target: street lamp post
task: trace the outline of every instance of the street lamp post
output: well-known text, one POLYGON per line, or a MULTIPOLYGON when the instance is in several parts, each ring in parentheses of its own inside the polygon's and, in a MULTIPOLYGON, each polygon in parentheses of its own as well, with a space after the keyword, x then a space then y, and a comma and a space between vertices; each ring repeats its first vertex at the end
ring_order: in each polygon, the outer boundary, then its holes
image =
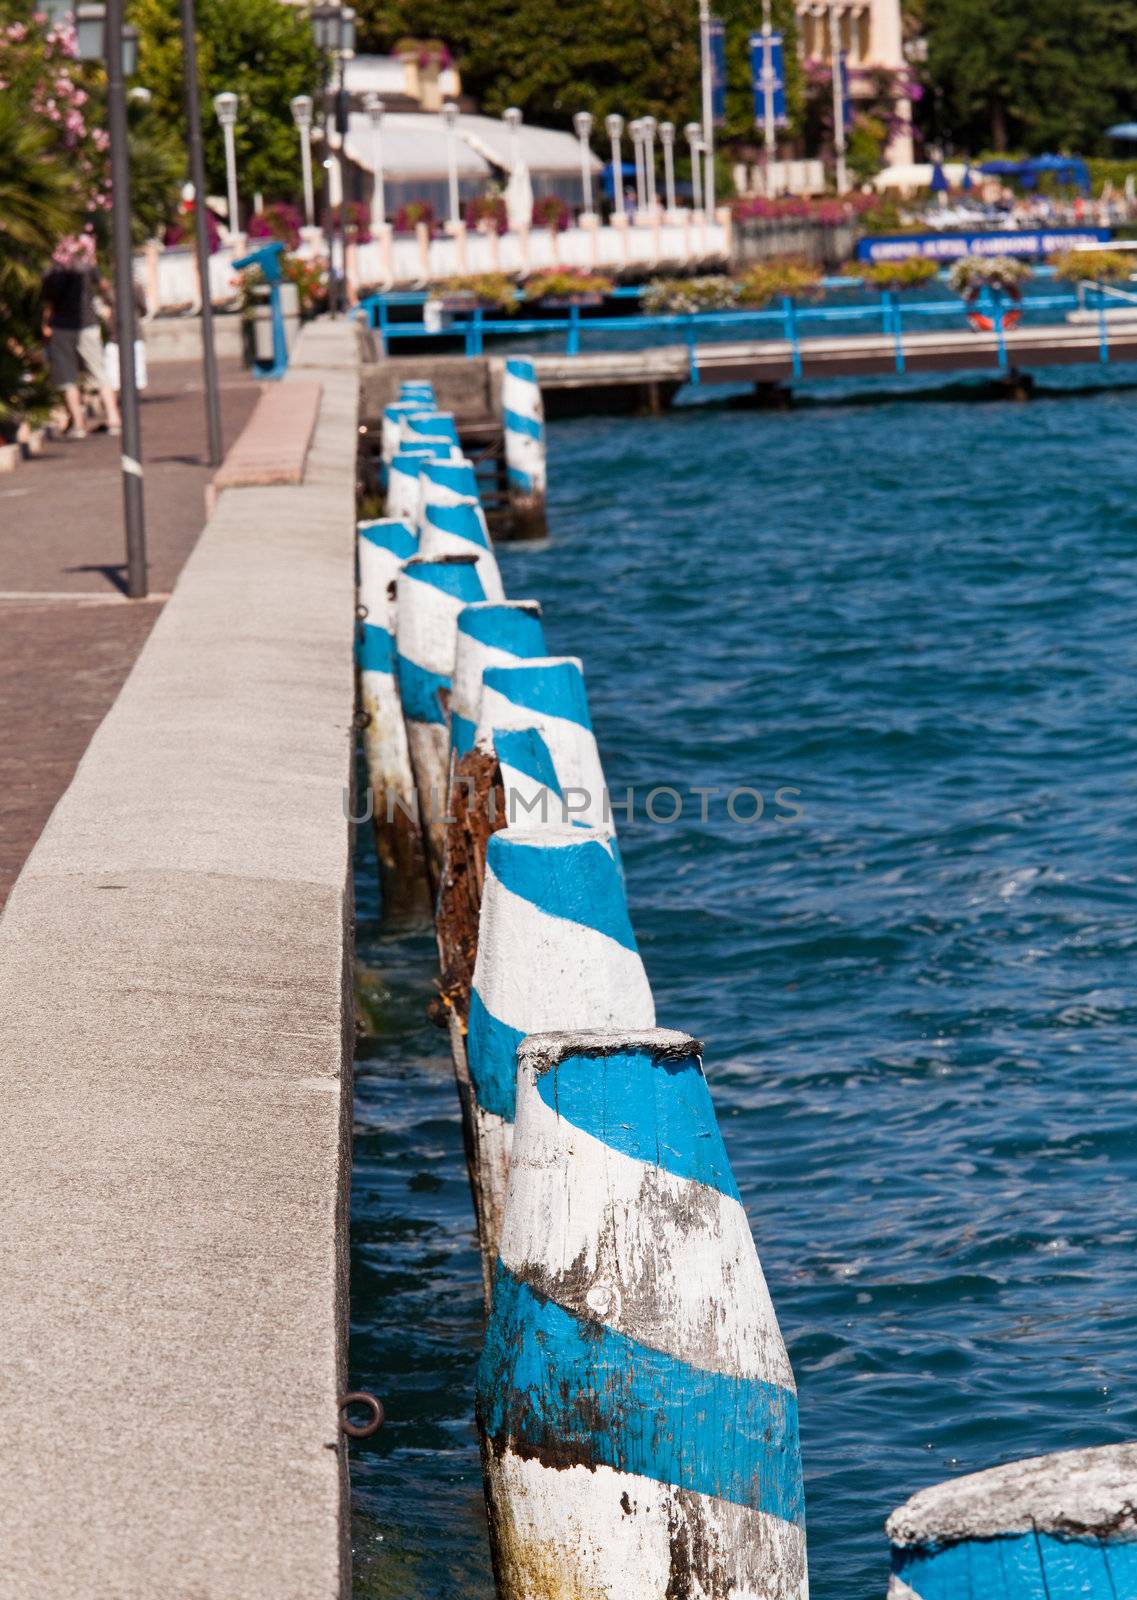
POLYGON ((206 186, 197 62, 195 0, 180 0, 184 89, 186 104, 190 179, 194 190, 195 249, 201 290, 202 352, 209 465, 219 466, 223 457, 223 440, 220 411, 218 370, 215 350, 209 270, 209 243, 205 203, 206 186))
POLYGON ((145 598, 148 592, 145 516, 138 393, 135 366, 136 325, 133 274, 132 212, 130 185, 126 81, 137 69, 138 31, 124 25, 124 0, 98 1, 73 7, 44 7, 50 22, 61 22, 73 8, 80 60, 104 59, 107 79, 107 109, 112 191, 112 232, 115 291, 115 330, 119 353, 119 387, 122 418, 122 472, 128 597, 135 599, 145 598))
POLYGON ((643 211, 645 204, 645 185, 643 139, 643 119, 635 119, 629 123, 629 132, 632 138, 635 170, 636 198, 636 213, 643 211))
POLYGON ((643 118, 641 124, 644 149, 644 158, 646 185, 646 205, 649 212, 654 215, 656 208, 655 134, 657 129, 656 119, 650 115, 643 118))
POLYGON ((701 67, 702 142, 705 158, 705 179, 704 186, 705 206, 710 220, 714 221, 715 178, 714 166, 713 80, 711 50, 711 26, 709 10, 709 0, 699 0, 701 67))
POLYGON ((315 44, 323 57, 332 59, 337 75, 333 104, 328 104, 326 67, 322 71, 321 92, 324 103, 327 178, 326 193, 330 238, 329 309, 334 314, 343 309, 346 299, 344 271, 344 200, 340 152, 348 126, 348 98, 344 85, 345 64, 355 51, 355 11, 350 7, 337 3, 314 5, 310 13, 315 44))
POLYGON ((386 225, 385 202, 385 191, 382 152, 382 125, 384 113, 384 102, 377 96, 371 93, 365 102, 370 124, 372 161, 374 178, 372 200, 372 233, 376 234, 386 225))
POLYGON ((313 226, 315 214, 311 153, 311 129, 313 113, 313 101, 310 95, 298 95, 291 100, 290 105, 292 116, 300 137, 305 218, 307 226, 313 226))
POLYGON ((693 207, 696 212, 702 212, 700 153, 702 145, 700 124, 692 121, 685 126, 684 133, 689 147, 692 177, 693 199, 693 207))
POLYGON ((452 101, 446 101, 441 108, 441 112, 446 131, 446 145, 448 176, 450 223, 455 226, 460 221, 460 204, 457 160, 456 125, 459 113, 459 106, 452 101))
POLYGON ((836 0, 829 0, 828 13, 832 71, 834 126, 834 141, 836 164, 836 185, 838 194, 844 194, 848 189, 846 166, 846 137, 843 88, 841 64, 840 28, 836 0))
POLYGON ((231 236, 238 238, 240 230, 239 207, 237 184, 235 143, 235 128, 239 106, 238 96, 231 92, 222 92, 213 97, 214 111, 223 130, 227 179, 228 219, 231 236))
POLYGON ((590 139, 593 126, 593 117, 588 111, 580 111, 574 115, 573 126, 579 142, 580 152, 581 178, 583 213, 589 216, 592 212, 592 185, 590 139))
POLYGON ((612 113, 605 118, 605 128, 611 145, 611 164, 615 213, 621 217, 625 216, 621 147, 621 137, 624 127, 624 119, 619 113, 612 113))
POLYGON ((674 214, 676 207, 674 164, 674 149, 675 129, 674 124, 669 121, 665 121, 659 124, 659 136, 663 151, 666 209, 669 216, 674 214))
POLYGON ((771 168, 776 152, 776 140, 774 110, 774 81, 771 0, 763 0, 762 46, 762 78, 764 145, 766 177, 766 195, 768 199, 771 192, 771 168))

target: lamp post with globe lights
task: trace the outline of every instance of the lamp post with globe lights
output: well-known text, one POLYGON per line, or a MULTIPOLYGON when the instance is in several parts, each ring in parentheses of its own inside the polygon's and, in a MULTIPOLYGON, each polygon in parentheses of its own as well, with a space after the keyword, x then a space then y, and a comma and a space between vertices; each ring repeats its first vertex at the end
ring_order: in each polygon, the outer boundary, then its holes
POLYGON ((702 199, 700 157, 702 147, 701 128, 699 123, 692 121, 685 125, 684 132, 690 152, 694 211, 702 213, 702 199))
POLYGON ((144 494, 138 389, 135 362, 136 319, 133 283, 132 201, 130 183, 126 79, 137 71, 138 33, 124 24, 124 0, 90 4, 44 6, 44 13, 52 23, 64 22, 69 12, 74 14, 79 59, 105 61, 106 97, 111 173, 111 213, 115 291, 115 332, 119 355, 119 394, 122 419, 121 459, 128 597, 136 600, 148 596, 144 494))
POLYGON ((587 216, 592 214, 592 185, 590 139, 593 126, 593 117, 588 111, 580 111, 574 115, 573 124, 580 148, 581 181, 583 214, 587 216))
POLYGON ((223 131, 226 167, 228 219, 230 234, 235 241, 239 236, 240 226, 235 144, 235 129, 239 107, 239 98, 234 92, 223 92, 214 96, 213 103, 214 109, 223 131))
POLYGON ((621 137, 624 127, 624 119, 619 113, 610 113, 605 120, 605 128, 611 145, 611 165, 615 214, 621 218, 625 215, 621 147, 621 137))
POLYGON ((656 208, 655 138, 657 127, 656 119, 650 115, 644 117, 641 122, 644 156, 645 178, 645 202, 649 213, 654 215, 656 208))
POLYGON ((346 289, 344 271, 344 209, 341 152, 349 118, 349 98, 344 85, 344 71, 347 60, 354 56, 356 37, 356 14, 350 6, 326 3, 314 5, 310 13, 314 40, 322 58, 321 97, 324 102, 325 134, 327 154, 324 165, 327 176, 326 195, 330 239, 329 308, 333 315, 343 310, 346 303, 346 289), (336 86, 333 101, 328 103, 328 60, 332 63, 336 86))
POLYGON ((441 113, 446 132, 446 146, 449 199, 449 219, 452 227, 460 221, 460 203, 457 158, 456 127, 459 111, 458 105, 452 101, 447 101, 442 104, 441 113))
POLYGON ((663 152, 665 189, 665 201, 667 214, 672 217, 676 210, 674 166, 674 153, 675 125, 669 121, 660 122, 658 131, 663 152))
POLYGON ((291 100, 290 107, 294 123, 298 131, 301 148, 302 174, 305 216, 306 226, 313 227, 315 215, 311 152, 311 127, 314 107, 312 97, 307 95, 298 95, 291 100))
POLYGON ((369 120, 371 136, 371 148, 373 171, 372 218, 371 223, 372 233, 377 236, 386 225, 385 190, 382 149, 382 127, 385 109, 383 100, 371 93, 366 99, 365 105, 369 120))
POLYGON ((645 192, 646 188, 643 140, 643 119, 634 119, 629 124, 629 131, 633 144, 636 192, 636 212, 641 213, 645 206, 645 192))

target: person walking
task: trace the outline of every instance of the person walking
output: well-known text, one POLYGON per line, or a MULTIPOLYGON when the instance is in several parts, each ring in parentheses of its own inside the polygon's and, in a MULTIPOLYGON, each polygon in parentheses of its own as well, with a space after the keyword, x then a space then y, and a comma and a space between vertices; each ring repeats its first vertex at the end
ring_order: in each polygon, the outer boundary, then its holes
POLYGON ((99 279, 92 236, 86 234, 63 239, 57 247, 42 285, 43 327, 51 381, 62 393, 69 418, 68 438, 86 438, 86 417, 80 390, 81 371, 85 369, 100 392, 109 433, 121 433, 121 420, 116 392, 108 381, 103 351, 102 334, 95 305, 95 294, 99 279))

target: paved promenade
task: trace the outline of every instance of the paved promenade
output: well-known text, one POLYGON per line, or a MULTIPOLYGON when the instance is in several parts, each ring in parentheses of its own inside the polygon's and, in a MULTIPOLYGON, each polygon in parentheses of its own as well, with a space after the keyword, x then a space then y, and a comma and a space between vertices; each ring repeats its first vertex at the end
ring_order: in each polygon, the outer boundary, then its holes
MULTIPOLYGON (((0 754, 0 905, 137 656, 205 522, 204 491, 212 472, 205 462, 204 408, 199 364, 184 362, 154 367, 142 411, 151 601, 129 603, 123 598, 124 560, 119 439, 93 434, 85 441, 51 443, 43 457, 0 479, 0 701, 6 708, 0 754)), ((237 363, 221 363, 224 438, 230 448, 253 408, 260 387, 237 363)))

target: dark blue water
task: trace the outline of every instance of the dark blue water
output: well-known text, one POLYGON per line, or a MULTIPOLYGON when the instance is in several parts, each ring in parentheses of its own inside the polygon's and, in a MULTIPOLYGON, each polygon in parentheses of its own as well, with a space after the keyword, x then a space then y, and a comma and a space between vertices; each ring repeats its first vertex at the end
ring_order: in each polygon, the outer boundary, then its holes
MULTIPOLYGON (((552 649, 583 656, 610 787, 751 787, 765 798, 762 821, 732 823, 720 795, 666 827, 637 814, 621 831, 632 913, 663 1023, 705 1038, 707 1071, 799 1384, 814 1600, 881 1600, 887 1579, 884 1515, 920 1486, 1021 1455, 1132 1438, 1137 1432, 1137 1130, 1132 962, 1137 943, 1137 500, 1137 390, 1069 390, 1029 404, 820 403, 780 416, 693 406, 660 420, 568 422, 551 428, 552 544, 500 555, 509 592, 541 597, 552 649), (777 822, 776 789, 799 788, 800 819, 777 822)), ((355 1464, 357 1596, 417 1599, 490 1595, 470 1394, 480 1326, 477 1267, 446 1042, 423 1016, 433 970, 431 940, 379 932, 370 863, 360 861, 361 959, 376 1021, 359 1054, 352 1361, 354 1378, 387 1398, 390 1424, 355 1464)))

